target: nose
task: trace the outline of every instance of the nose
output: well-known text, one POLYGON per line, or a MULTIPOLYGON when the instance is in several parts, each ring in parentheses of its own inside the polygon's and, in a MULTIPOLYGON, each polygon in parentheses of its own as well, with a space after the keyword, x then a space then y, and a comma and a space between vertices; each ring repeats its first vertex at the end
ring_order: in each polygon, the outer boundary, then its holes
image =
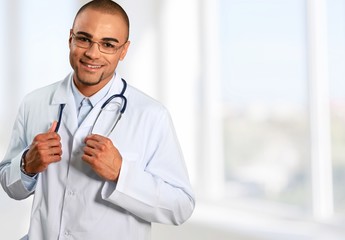
POLYGON ((99 57, 101 53, 99 47, 99 43, 95 42, 93 42, 90 47, 89 47, 85 53, 85 55, 93 59, 98 58, 99 58, 99 57))

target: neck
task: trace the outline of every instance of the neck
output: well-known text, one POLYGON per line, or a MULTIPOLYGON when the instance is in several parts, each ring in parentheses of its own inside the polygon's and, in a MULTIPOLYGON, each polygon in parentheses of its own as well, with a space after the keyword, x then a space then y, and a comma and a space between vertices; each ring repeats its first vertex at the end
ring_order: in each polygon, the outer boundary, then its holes
POLYGON ((90 97, 96 93, 104 87, 112 78, 99 80, 97 83, 91 84, 87 82, 84 82, 74 76, 73 79, 75 85, 80 92, 81 93, 85 96, 88 97, 90 97))

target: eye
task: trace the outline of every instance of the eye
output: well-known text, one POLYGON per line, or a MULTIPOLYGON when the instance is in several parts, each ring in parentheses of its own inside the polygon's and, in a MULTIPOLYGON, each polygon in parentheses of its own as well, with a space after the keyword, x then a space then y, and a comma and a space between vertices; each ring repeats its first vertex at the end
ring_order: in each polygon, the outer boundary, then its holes
POLYGON ((76 40, 80 42, 91 42, 91 40, 89 38, 81 36, 76 36, 76 40))
POLYGON ((104 48, 110 48, 108 49, 115 48, 115 45, 108 42, 103 42, 102 45, 104 48))

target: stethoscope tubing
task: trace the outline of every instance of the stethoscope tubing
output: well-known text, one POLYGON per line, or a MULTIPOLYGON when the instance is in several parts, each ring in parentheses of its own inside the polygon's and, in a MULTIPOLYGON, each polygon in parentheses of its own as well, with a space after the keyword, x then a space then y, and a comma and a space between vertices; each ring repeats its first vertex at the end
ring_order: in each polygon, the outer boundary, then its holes
POLYGON ((58 132, 59 128, 60 128, 62 116, 63 110, 65 106, 65 104, 60 104, 59 111, 59 116, 56 128, 55 127, 55 132, 58 132))
MULTIPOLYGON (((102 104, 101 109, 97 116, 95 120, 95 122, 97 121, 99 116, 104 108, 115 98, 121 98, 123 101, 123 105, 120 111, 120 114, 115 121, 114 125, 113 126, 110 131, 111 133, 115 127, 120 119, 121 119, 122 114, 125 112, 127 105, 127 99, 124 95, 125 92, 127 87, 127 82, 123 79, 121 79, 123 83, 123 88, 120 94, 115 94, 110 97, 102 104)), ((57 125, 55 129, 55 132, 59 132, 58 131, 60 127, 63 113, 64 108, 66 104, 60 104, 59 111, 59 115, 57 125)))

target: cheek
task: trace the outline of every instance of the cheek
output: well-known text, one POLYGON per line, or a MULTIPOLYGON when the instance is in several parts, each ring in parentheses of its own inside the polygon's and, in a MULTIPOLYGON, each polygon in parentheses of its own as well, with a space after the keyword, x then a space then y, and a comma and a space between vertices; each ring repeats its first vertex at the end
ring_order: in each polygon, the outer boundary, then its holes
POLYGON ((75 57, 73 55, 72 51, 70 51, 69 58, 70 64, 73 69, 75 68, 75 57))
POLYGON ((69 58, 70 64, 74 70, 75 66, 76 68, 77 62, 78 62, 80 57, 79 58, 80 53, 71 47, 70 49, 69 58))
POLYGON ((106 61, 108 64, 109 70, 112 71, 116 69, 117 65, 119 60, 117 56, 116 58, 107 58, 106 61))

